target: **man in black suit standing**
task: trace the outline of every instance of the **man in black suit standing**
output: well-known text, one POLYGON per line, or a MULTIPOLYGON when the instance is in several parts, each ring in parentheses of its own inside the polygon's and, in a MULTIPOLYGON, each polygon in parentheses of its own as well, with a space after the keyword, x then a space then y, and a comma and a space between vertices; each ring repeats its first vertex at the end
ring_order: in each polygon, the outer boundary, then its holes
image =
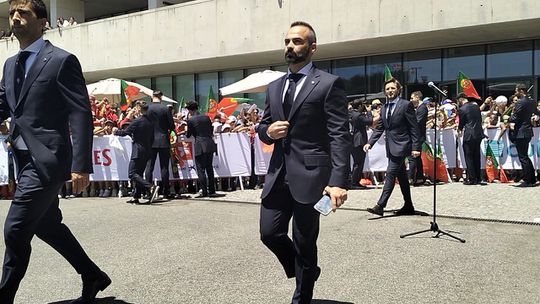
POLYGON ((215 187, 213 161, 213 156, 216 151, 217 153, 217 147, 213 139, 213 129, 211 119, 206 115, 202 115, 198 113, 198 103, 195 101, 189 101, 186 106, 189 112, 190 116, 187 122, 187 131, 186 136, 188 137, 195 136, 194 149, 194 153, 199 185, 202 191, 198 198, 203 197, 216 196, 215 187))
MULTIPOLYGON (((418 127, 420 134, 419 140, 422 145, 426 140, 426 128, 428 113, 427 105, 422 100, 423 95, 421 91, 416 91, 411 94, 411 101, 416 110, 416 116, 418 124, 418 127)), ((423 170, 423 163, 421 157, 408 157, 409 163, 409 178, 414 186, 424 185, 425 181, 423 170)))
POLYGON ((528 155, 529 144, 533 136, 533 132, 531 120, 533 114, 540 115, 540 112, 536 106, 535 102, 527 96, 527 87, 523 84, 518 84, 515 89, 516 94, 519 99, 515 106, 513 113, 509 120, 512 129, 514 142, 517 150, 519 159, 522 167, 523 177, 523 182, 515 187, 532 187, 536 186, 535 171, 532 163, 528 155))
POLYGON ((411 215, 415 213, 410 190, 410 186, 405 165, 405 158, 410 155, 415 158, 420 156, 421 146, 421 137, 415 112, 412 102, 400 98, 402 87, 399 81, 393 78, 385 82, 384 89, 387 98, 387 102, 383 107, 381 111, 381 118, 364 149, 367 153, 383 134, 384 132, 386 136, 386 152, 388 160, 388 164, 383 191, 377 203, 374 207, 366 209, 368 212, 382 216, 385 208, 395 185, 395 179, 398 179, 404 201, 404 206, 395 213, 399 215, 411 215))
POLYGON ((266 105, 263 118, 259 125, 258 135, 265 144, 274 144, 274 150, 270 162, 261 198, 260 227, 261 240, 277 257, 283 267, 288 278, 296 277, 296 288, 292 300, 294 304, 311 302, 315 282, 320 274, 320 269, 317 265, 317 248, 316 243, 319 231, 319 214, 313 207, 325 192, 330 197, 334 210, 343 204, 347 197, 347 188, 349 184, 351 138, 349 131, 346 99, 343 81, 338 77, 319 70, 313 66, 311 59, 317 48, 315 30, 308 24, 300 21, 292 23, 285 37, 285 59, 289 67, 288 74, 269 84, 266 94, 266 105), (288 227, 292 217, 292 241, 288 236, 288 227))
POLYGON ((89 175, 92 171, 92 117, 89 100, 80 64, 75 56, 54 46, 42 38, 47 18, 47 10, 42 0, 9 0, 9 21, 13 31, 19 42, 21 50, 5 62, 0 89, 0 120, 4 120, 11 116, 10 143, 18 170, 17 174, 18 182, 12 203, 7 215, 4 230, 6 250, 0 286, 0 304, 11 304, 28 267, 31 250, 31 240, 35 235, 51 246, 65 258, 82 277, 83 284, 82 297, 72 303, 92 303, 98 292, 110 285, 111 280, 87 255, 67 226, 63 224, 57 194, 66 180, 72 179, 74 193, 80 193, 89 183, 89 175))
MULTIPOLYGON (((351 177, 351 189, 360 189, 367 188, 359 183, 362 177, 364 164, 366 156, 366 152, 363 150, 363 146, 367 143, 368 139, 367 132, 367 127, 372 125, 374 121, 371 111, 366 111, 365 107, 360 99, 356 99, 351 102, 351 110, 349 113, 352 130, 353 146, 351 154, 353 158, 353 167, 351 177)), ((376 117, 375 121, 379 120, 376 117)))
POLYGON ((462 184, 467 185, 487 185, 487 183, 481 181, 481 144, 484 137, 485 137, 482 126, 482 120, 480 108, 476 102, 470 102, 465 93, 460 93, 457 97, 458 101, 461 105, 459 109, 459 121, 458 132, 463 138, 463 148, 465 160, 467 168, 466 172, 467 180, 462 184))
POLYGON ((161 104, 162 97, 163 95, 161 91, 155 91, 153 94, 153 98, 152 103, 150 103, 147 115, 153 125, 154 131, 154 140, 150 157, 146 167, 145 174, 146 180, 151 183, 153 182, 153 173, 157 157, 159 157, 161 180, 161 187, 164 198, 171 198, 170 194, 169 175, 170 149, 171 149, 170 138, 170 132, 175 130, 174 120, 171 112, 166 105, 161 104))
POLYGON ((125 130, 115 130, 114 135, 119 136, 124 136, 129 135, 132 139, 132 150, 128 170, 128 176, 134 185, 133 195, 133 199, 127 201, 127 203, 140 204, 139 200, 143 194, 150 193, 150 198, 148 203, 152 203, 156 198, 159 186, 154 186, 143 178, 143 173, 152 152, 152 147, 154 136, 153 124, 149 119, 147 115, 149 105, 144 101, 139 101, 137 105, 140 109, 141 116, 134 120, 125 130))

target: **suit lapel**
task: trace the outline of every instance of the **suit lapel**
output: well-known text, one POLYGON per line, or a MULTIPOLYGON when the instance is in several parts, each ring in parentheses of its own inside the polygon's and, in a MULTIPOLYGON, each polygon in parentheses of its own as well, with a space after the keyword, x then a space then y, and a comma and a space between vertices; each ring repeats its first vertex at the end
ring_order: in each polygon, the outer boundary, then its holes
POLYGON ((270 98, 270 102, 271 112, 277 114, 278 118, 277 120, 281 120, 281 121, 285 120, 285 117, 283 109, 283 101, 282 103, 283 96, 283 92, 285 84, 287 78, 285 74, 278 82, 277 85, 277 89, 270 91, 272 95, 273 96, 269 96, 270 98))
POLYGON ((294 116, 295 112, 299 109, 301 105, 307 98, 314 88, 316 87, 320 80, 320 75, 316 71, 315 67, 312 67, 309 74, 307 75, 302 87, 300 91, 294 101, 290 113, 288 120, 289 120, 294 116))
POLYGON ((16 106, 17 109, 25 98, 26 94, 36 78, 40 73, 45 66, 50 60, 50 55, 53 50, 53 46, 50 42, 46 41, 43 47, 37 55, 35 60, 32 65, 24 82, 16 106))
POLYGON ((6 96, 8 103, 8 104, 13 112, 16 106, 17 102, 15 98, 14 86, 15 82, 15 65, 16 57, 13 57, 6 61, 6 75, 4 75, 5 84, 6 96))

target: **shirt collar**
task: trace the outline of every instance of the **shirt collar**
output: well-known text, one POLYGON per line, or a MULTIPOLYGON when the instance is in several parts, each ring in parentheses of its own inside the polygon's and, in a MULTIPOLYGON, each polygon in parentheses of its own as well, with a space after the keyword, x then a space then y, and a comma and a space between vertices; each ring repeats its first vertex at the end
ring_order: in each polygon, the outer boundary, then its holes
POLYGON ((395 104, 397 102, 398 98, 396 97, 395 99, 391 100, 388 101, 388 104, 392 103, 395 104))
POLYGON ((45 44, 45 40, 42 37, 33 42, 33 43, 23 50, 19 50, 21 51, 25 51, 36 54, 39 53, 39 52, 45 44))
MULTIPOLYGON (((301 70, 297 72, 297 74, 308 75, 314 63, 310 62, 304 66, 301 70)), ((292 73, 289 68, 287 75, 288 76, 292 73)))

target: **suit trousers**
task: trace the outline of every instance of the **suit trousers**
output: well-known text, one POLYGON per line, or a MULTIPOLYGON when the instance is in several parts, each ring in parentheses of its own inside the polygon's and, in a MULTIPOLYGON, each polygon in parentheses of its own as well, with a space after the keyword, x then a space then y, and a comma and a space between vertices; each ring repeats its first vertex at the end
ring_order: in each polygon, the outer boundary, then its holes
POLYGON ((366 156, 366 152, 364 152, 363 148, 364 147, 361 146, 357 147, 353 147, 351 154, 353 158, 353 167, 351 177, 351 182, 353 186, 358 186, 360 181, 362 177, 363 169, 366 156))
POLYGON ((479 183, 481 180, 481 157, 481 144, 482 140, 480 139, 475 140, 463 141, 463 147, 466 165, 467 167, 466 173, 468 181, 474 183, 479 183))
POLYGON ((128 176, 133 183, 134 190, 133 191, 133 198, 138 199, 152 187, 152 184, 143 178, 143 174, 147 164, 149 158, 136 158, 130 160, 128 168, 128 176))
POLYGON ((170 148, 152 148, 150 158, 146 166, 145 173, 144 171, 146 181, 152 184, 153 178, 153 173, 156 161, 157 156, 159 156, 160 167, 161 181, 161 185, 162 193, 166 196, 170 194, 169 183, 169 172, 170 152, 170 148))
POLYGON ((515 140, 516 150, 517 148, 518 156, 522 167, 523 177, 524 182, 528 184, 535 184, 536 182, 535 175, 535 171, 531 160, 528 155, 529 144, 532 138, 519 138, 515 140))
POLYGON ((3 267, 2 278, 0 284, 0 303, 5 304, 13 303, 15 295, 20 283, 24 276, 29 263, 31 251, 31 240, 35 235, 61 254, 75 269, 81 275, 91 276, 98 272, 99 268, 92 262, 67 226, 62 223, 62 215, 59 206, 58 192, 65 182, 58 182, 44 186, 39 178, 31 157, 27 151, 16 151, 15 156, 19 170, 18 175, 18 182, 14 197, 7 215, 4 227, 4 237, 6 248, 3 267))
POLYGON ((213 156, 214 152, 207 153, 202 153, 201 155, 195 156, 195 161, 198 178, 198 183, 203 195, 214 194, 215 192, 214 170, 213 167, 213 156))
POLYGON ((301 204, 293 198, 288 187, 281 178, 276 183, 268 196, 263 199, 260 212, 260 233, 262 242, 275 254, 282 265, 288 278, 296 277, 296 289, 292 300, 293 304, 307 304, 312 302, 314 284, 320 273, 317 263, 317 247, 316 242, 318 237, 320 214, 313 208, 313 204, 301 204), (292 241, 288 234, 288 228, 292 217, 292 241))
POLYGON ((405 160, 405 156, 395 157, 397 156, 388 155, 388 164, 385 181, 382 194, 377 204, 384 208, 385 208, 390 197, 393 191, 395 184, 395 179, 397 178, 399 182, 400 187, 403 197, 405 206, 413 206, 408 178, 404 160, 405 160))
POLYGON ((409 168, 408 175, 409 179, 416 183, 416 182, 425 180, 423 170, 423 162, 421 157, 414 157, 410 156, 412 157, 408 157, 409 163, 409 168))

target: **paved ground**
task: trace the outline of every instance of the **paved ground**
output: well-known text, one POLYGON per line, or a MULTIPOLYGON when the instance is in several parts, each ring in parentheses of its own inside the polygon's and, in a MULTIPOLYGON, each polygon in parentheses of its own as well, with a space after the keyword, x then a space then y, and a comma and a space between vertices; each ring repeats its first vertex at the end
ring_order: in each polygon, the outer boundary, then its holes
MULTIPOLYGON (((191 303, 218 303, 245 304, 288 303, 295 283, 285 279, 277 261, 258 239, 258 203, 236 203, 211 200, 176 200, 149 206, 127 205, 120 199, 81 198, 61 201, 65 220, 91 255, 112 276, 113 284, 101 296, 99 303, 134 304, 191 303)), ((438 221, 441 228, 451 230, 468 241, 464 244, 445 238, 433 239, 431 233, 404 239, 398 238, 401 233, 428 228, 430 217, 391 217, 376 220, 362 209, 372 204, 380 190, 351 191, 350 210, 342 210, 323 218, 319 244, 322 273, 315 290, 316 304, 363 303, 539 303, 540 267, 538 255, 540 248, 540 226, 511 224, 443 218, 438 221)), ((80 293, 80 279, 67 263, 41 240, 33 241, 33 255, 27 275, 21 286, 16 303, 35 304, 46 303, 63 304, 80 293)), ((515 196, 514 188, 500 185, 472 188, 456 185, 440 186, 441 196, 456 192, 452 207, 449 199, 441 199, 441 211, 446 214, 466 209, 476 217, 487 213, 489 219, 503 214, 503 219, 532 218, 539 202, 533 199, 540 189, 520 190, 520 198, 509 204, 498 202, 496 190, 515 196), (467 189, 478 189, 478 194, 467 189)), ((430 212, 429 192, 427 188, 415 188, 413 193, 418 206, 430 212), (421 202, 421 196, 426 196, 426 202, 421 202)), ((236 191, 221 199, 249 197, 255 202, 260 191, 236 191)), ((0 200, 0 222, 4 220, 9 202, 0 200)), ((399 200, 393 199, 391 207, 399 207, 399 200)))

